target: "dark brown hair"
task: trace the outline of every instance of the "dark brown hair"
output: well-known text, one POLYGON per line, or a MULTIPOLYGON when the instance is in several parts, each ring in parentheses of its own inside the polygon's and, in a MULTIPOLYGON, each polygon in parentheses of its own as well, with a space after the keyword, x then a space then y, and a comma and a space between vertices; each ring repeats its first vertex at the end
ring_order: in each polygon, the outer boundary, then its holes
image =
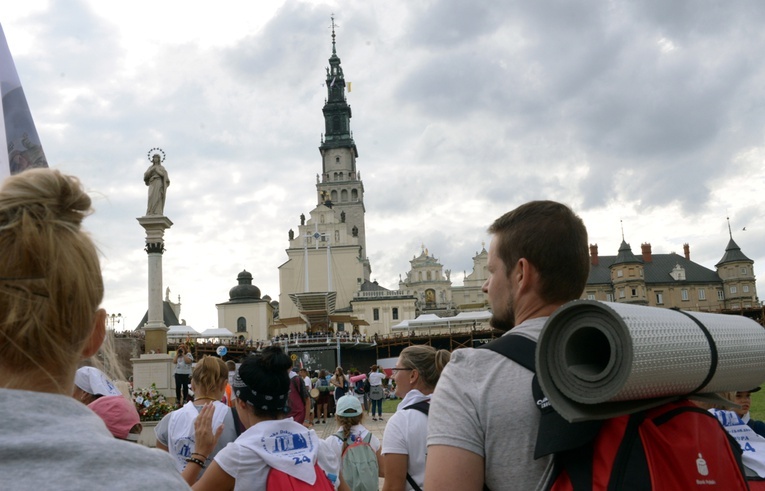
POLYGON ((509 275, 519 259, 524 258, 540 272, 540 288, 539 295, 548 302, 564 302, 580 298, 585 286, 589 273, 589 265, 587 232, 583 222, 571 209, 564 205, 553 201, 531 201, 499 217, 487 230, 496 236, 498 246, 497 255, 503 262, 509 275))

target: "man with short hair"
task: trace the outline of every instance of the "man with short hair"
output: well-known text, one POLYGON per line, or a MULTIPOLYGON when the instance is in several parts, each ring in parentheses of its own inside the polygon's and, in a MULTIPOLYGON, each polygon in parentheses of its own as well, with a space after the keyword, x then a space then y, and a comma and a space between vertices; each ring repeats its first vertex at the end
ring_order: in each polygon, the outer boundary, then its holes
MULTIPOLYGON (((552 458, 548 456, 535 461, 533 457, 540 415, 531 395, 532 372, 502 355, 489 350, 465 348, 454 351, 440 378, 431 402, 428 427, 428 452, 426 468, 425 489, 442 490, 481 490, 485 484, 491 490, 511 489, 537 489, 552 472, 552 458)), ((587 232, 582 220, 566 206, 552 201, 534 201, 523 205, 497 219, 488 230, 492 235, 487 265, 489 276, 483 286, 492 309, 492 325, 508 332, 504 335, 520 335, 536 341, 548 317, 562 304, 581 297, 589 272, 587 232)))

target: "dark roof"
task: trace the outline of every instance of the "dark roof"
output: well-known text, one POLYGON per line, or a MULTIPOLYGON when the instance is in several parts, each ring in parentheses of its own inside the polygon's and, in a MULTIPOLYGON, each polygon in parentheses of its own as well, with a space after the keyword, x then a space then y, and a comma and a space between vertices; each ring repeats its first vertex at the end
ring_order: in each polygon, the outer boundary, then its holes
MULTIPOLYGON (((674 280, 670 274, 677 264, 685 269, 686 283, 718 283, 722 281, 717 273, 682 256, 675 253, 669 254, 653 254, 650 262, 643 261, 635 257, 635 262, 643 264, 645 284, 678 283, 684 282, 674 280)), ((602 284, 611 284, 610 265, 625 263, 618 261, 620 256, 598 256, 599 265, 591 265, 587 285, 602 284)))
POLYGON ((743 261, 750 262, 752 261, 742 253, 740 248, 731 237, 724 254, 720 261, 715 265, 718 267, 723 264, 734 262, 739 262, 743 261))
POLYGON ((641 261, 632 253, 630 245, 623 240, 619 248, 614 264, 640 263, 641 261))
MULTIPOLYGON (((168 301, 163 301, 163 319, 165 326, 173 326, 180 325, 180 322, 168 301)), ((139 329, 145 325, 148 321, 148 309, 145 314, 139 323, 136 327, 136 329, 139 329)))
POLYGON ((371 282, 367 280, 365 280, 362 284, 360 288, 360 291, 389 291, 389 290, 381 286, 376 282, 378 281, 371 282))

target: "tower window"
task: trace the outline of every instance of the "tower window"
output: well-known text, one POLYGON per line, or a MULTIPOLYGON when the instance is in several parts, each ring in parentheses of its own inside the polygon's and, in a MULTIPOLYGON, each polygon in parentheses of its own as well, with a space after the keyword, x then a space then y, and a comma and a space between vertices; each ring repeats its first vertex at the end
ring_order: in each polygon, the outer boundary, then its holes
POLYGON ((732 294, 736 294, 737 292, 737 287, 735 286, 730 286, 730 293, 732 294))
POLYGON ((335 159, 335 163, 339 165, 340 163, 340 157, 336 157, 335 159))
POLYGON ((237 320, 237 332, 246 332, 246 319, 243 317, 239 317, 237 320))
POLYGON ((749 286, 747 285, 743 285, 742 290, 744 293, 748 293, 749 291, 749 286))
POLYGON ((348 200, 348 192, 346 189, 342 189, 344 190, 341 190, 341 202, 347 202, 348 200))
POLYGON ((331 197, 331 201, 336 202, 337 202, 337 192, 336 190, 332 190, 330 195, 331 197))
POLYGON ((357 189, 352 189, 351 193, 351 197, 352 201, 358 201, 358 193, 357 189))

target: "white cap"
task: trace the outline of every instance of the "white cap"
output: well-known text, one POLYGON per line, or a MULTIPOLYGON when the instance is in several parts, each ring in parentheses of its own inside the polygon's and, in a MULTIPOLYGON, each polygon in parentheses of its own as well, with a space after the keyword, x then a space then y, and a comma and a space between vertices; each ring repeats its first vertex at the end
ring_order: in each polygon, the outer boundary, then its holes
POLYGON ((75 385, 82 390, 90 394, 95 395, 107 396, 114 395, 122 395, 120 392, 102 371, 94 367, 85 366, 78 369, 75 376, 75 385))

